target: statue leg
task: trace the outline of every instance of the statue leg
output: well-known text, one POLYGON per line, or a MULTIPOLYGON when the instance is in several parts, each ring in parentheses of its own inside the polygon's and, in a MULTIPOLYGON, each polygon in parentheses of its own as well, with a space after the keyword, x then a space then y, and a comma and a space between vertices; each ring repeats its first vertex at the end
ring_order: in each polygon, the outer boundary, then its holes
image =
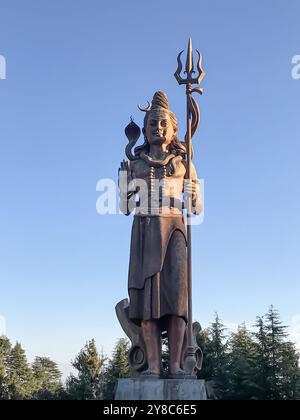
POLYGON ((144 319, 141 323, 146 350, 147 355, 148 369, 142 373, 150 375, 159 376, 161 368, 161 332, 159 324, 157 320, 144 321, 144 319))
POLYGON ((169 371, 170 375, 183 375, 184 371, 180 368, 181 356, 183 344, 184 336, 186 328, 186 324, 183 318, 177 316, 171 315, 173 316, 169 316, 168 323, 168 332, 169 354, 169 371))

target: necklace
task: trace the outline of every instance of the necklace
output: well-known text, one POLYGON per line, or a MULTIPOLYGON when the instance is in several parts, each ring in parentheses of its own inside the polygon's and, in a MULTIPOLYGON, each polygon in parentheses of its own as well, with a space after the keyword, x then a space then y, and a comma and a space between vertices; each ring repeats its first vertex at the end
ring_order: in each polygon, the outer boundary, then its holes
POLYGON ((174 154, 170 154, 163 160, 159 160, 151 158, 151 157, 143 152, 140 154, 140 158, 144 160, 149 166, 157 168, 167 165, 171 159, 172 159, 176 156, 174 154))

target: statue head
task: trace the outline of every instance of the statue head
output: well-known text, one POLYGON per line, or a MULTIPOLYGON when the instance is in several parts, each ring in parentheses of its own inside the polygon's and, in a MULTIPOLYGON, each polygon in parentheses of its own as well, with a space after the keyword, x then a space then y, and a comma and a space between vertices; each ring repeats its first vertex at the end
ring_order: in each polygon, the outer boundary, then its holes
POLYGON ((150 144, 167 144, 169 152, 176 154, 184 154, 185 150, 184 146, 179 141, 177 136, 178 128, 177 118, 170 110, 166 94, 158 90, 154 95, 151 103, 146 109, 139 109, 147 113, 145 114, 143 132, 145 139, 145 141, 143 145, 136 148, 134 153, 137 155, 143 151, 149 151, 150 144))
POLYGON ((159 144, 163 143, 169 145, 176 135, 178 130, 177 121, 176 117, 169 109, 168 101, 166 96, 163 92, 157 91, 154 95, 149 111, 147 111, 144 119, 144 123, 143 132, 149 143, 150 144, 159 144))

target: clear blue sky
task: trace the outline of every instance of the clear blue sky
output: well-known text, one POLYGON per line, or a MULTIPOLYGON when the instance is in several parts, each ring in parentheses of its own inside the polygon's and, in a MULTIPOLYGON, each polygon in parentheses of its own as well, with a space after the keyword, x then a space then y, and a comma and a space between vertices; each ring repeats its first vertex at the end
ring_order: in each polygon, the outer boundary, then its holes
POLYGON ((254 322, 256 315, 264 314, 271 303, 279 309, 285 322, 290 324, 293 316, 299 314, 300 276, 299 241, 300 187, 299 143, 300 123, 300 82, 291 78, 292 57, 300 53, 299 30, 300 3, 296 0, 282 1, 194 1, 189 4, 181 1, 115 1, 105 2, 93 0, 0 0, 0 52, 7 61, 7 80, 0 80, 0 198, 0 276, 1 286, 0 314, 6 318, 8 337, 20 340, 30 356, 47 355, 62 363, 68 363, 89 338, 95 337, 98 346, 109 352, 122 333, 114 313, 114 305, 127 295, 127 273, 131 219, 124 216, 99 216, 95 209, 97 180, 102 177, 116 179, 119 162, 123 159, 126 141, 124 130, 131 114, 140 125, 143 117, 135 105, 150 100, 155 90, 167 91, 171 108, 178 115, 181 137, 184 132, 184 89, 178 86, 173 76, 178 52, 186 47, 188 37, 192 37, 194 47, 202 51, 206 76, 203 82, 204 94, 200 101, 202 112, 201 127, 194 141, 196 166, 200 177, 205 179, 205 221, 193 230, 194 317, 207 327, 216 310, 225 322, 254 322))

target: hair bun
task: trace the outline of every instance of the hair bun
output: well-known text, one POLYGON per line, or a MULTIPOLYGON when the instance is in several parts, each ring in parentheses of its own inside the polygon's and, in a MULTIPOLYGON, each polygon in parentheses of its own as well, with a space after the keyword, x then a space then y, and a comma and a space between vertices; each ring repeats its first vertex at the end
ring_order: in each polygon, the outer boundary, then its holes
POLYGON ((160 91, 156 91, 153 97, 151 110, 159 108, 163 108, 167 110, 169 110, 169 106, 167 96, 164 92, 160 91))

